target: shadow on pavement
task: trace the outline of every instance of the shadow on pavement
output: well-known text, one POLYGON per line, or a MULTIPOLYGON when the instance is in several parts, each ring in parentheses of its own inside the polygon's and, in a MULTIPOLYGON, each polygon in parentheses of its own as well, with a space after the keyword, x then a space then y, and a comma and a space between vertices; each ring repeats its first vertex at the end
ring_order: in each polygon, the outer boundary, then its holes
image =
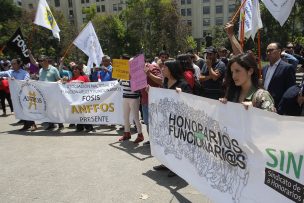
POLYGON ((157 184, 163 186, 168 189, 173 196, 179 201, 177 202, 190 203, 192 202, 190 201, 177 191, 183 188, 188 186, 188 183, 184 180, 178 176, 172 177, 167 177, 169 171, 158 171, 150 170, 145 173, 142 174, 144 175, 155 181, 157 184))
POLYGON ((135 158, 141 161, 143 161, 149 158, 150 158, 154 157, 151 154, 150 147, 148 146, 144 146, 132 143, 134 142, 132 141, 126 140, 128 141, 118 142, 108 144, 112 147, 120 150, 125 152, 135 158), (137 155, 142 155, 145 157, 141 157, 137 155))
POLYGON ((113 130, 96 132, 96 130, 90 132, 86 132, 85 130, 80 132, 76 132, 75 129, 67 128, 67 127, 62 130, 57 130, 57 128, 56 128, 52 130, 45 130, 45 127, 41 126, 38 126, 37 130, 33 132, 29 131, 20 131, 18 130, 22 128, 22 125, 17 129, 9 131, 0 131, 0 133, 4 133, 16 135, 29 136, 51 136, 49 137, 56 136, 118 136, 119 134, 117 131, 113 130))

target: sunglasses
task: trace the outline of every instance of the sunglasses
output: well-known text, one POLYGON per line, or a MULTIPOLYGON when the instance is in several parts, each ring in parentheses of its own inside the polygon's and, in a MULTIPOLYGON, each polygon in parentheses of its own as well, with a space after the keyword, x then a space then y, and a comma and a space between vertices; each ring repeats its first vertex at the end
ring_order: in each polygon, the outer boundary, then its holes
POLYGON ((266 52, 267 53, 273 52, 274 51, 278 49, 267 49, 266 52))

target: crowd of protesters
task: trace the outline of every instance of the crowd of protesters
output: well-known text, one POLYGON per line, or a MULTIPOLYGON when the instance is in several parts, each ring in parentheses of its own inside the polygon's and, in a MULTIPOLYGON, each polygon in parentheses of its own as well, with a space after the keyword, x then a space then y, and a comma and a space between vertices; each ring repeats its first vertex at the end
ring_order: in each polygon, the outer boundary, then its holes
MULTIPOLYGON (((257 58, 251 50, 244 52, 233 33, 233 25, 228 23, 225 28, 232 47, 231 52, 224 47, 218 47, 208 46, 202 54, 192 50, 174 57, 165 51, 161 51, 152 61, 147 61, 144 70, 147 76, 147 82, 149 86, 169 89, 173 89, 178 92, 183 92, 217 100, 223 103, 231 102, 242 103, 245 108, 252 106, 284 115, 297 116, 303 115, 303 105, 304 101, 303 82, 296 84, 296 72, 303 71, 304 63, 304 48, 300 45, 287 42, 285 48, 276 42, 270 43, 265 51, 269 64, 264 67, 260 76, 259 72, 257 58)), ((100 66, 92 68, 87 67, 83 62, 71 61, 65 64, 63 58, 56 65, 48 56, 42 55, 36 60, 30 52, 30 63, 23 65, 21 59, 1 60, 0 85, 0 93, 3 116, 7 115, 5 99, 8 103, 12 114, 13 108, 8 85, 7 78, 19 80, 35 80, 53 82, 59 81, 63 83, 70 82, 98 82, 115 80, 112 76, 113 69, 110 56, 105 55, 102 59, 100 66)), ((131 139, 129 115, 133 114, 134 121, 138 134, 134 142, 136 144, 144 140, 139 115, 139 108, 142 112, 143 122, 149 130, 148 109, 148 87, 137 92, 132 92, 130 86, 130 80, 120 82, 123 89, 124 129, 124 134, 118 140, 123 141, 131 139)), ((20 131, 36 131, 37 127, 34 121, 23 120, 18 122, 24 124, 20 131)), ((75 131, 94 131, 93 125, 84 125, 75 123, 69 126, 75 126, 75 131)), ((45 130, 52 130, 57 127, 55 123, 47 123, 45 130)), ((58 122, 58 130, 62 130, 65 126, 58 122)), ((156 170, 166 168, 163 166, 156 166, 156 170)))

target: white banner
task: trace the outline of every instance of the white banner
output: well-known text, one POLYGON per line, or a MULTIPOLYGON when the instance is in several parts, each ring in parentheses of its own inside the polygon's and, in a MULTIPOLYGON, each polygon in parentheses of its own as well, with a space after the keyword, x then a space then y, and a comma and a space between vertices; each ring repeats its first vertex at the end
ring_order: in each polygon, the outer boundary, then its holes
POLYGON ((61 84, 54 82, 30 81, 10 80, 10 90, 15 114, 17 119, 31 120, 45 122, 84 124, 123 124, 122 94, 122 90, 118 82, 114 81, 95 83, 75 83, 61 84))
POLYGON ((149 93, 149 117, 151 150, 153 155, 173 171, 215 202, 231 202, 236 203, 259 202, 303 202, 303 187, 304 183, 303 164, 304 145, 303 126, 304 118, 285 117, 269 112, 254 108, 247 110, 240 104, 233 103, 223 104, 218 101, 183 93, 178 94, 173 90, 150 88, 149 93))

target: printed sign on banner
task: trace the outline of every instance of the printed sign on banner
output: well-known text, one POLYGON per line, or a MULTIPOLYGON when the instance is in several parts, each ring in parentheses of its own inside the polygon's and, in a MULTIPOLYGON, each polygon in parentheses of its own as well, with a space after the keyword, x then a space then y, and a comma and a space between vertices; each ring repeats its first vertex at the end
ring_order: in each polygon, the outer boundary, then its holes
POLYGON ((55 82, 29 81, 9 80, 12 100, 16 117, 16 118, 20 119, 38 121, 44 122, 86 124, 123 124, 122 95, 121 87, 117 81, 112 81, 96 83, 75 83, 59 84, 55 82))
POLYGON ((129 68, 129 61, 125 59, 113 59, 112 68, 113 66, 112 77, 112 78, 125 80, 129 80, 129 73, 130 75, 129 68))
POLYGON ((303 162, 304 155, 303 138, 303 118, 283 116, 251 107, 248 111, 240 104, 230 102, 223 104, 218 101, 183 93, 177 93, 176 91, 150 87, 149 92, 149 132, 152 155, 169 168, 215 202, 236 203, 259 202, 274 202, 278 203, 293 202, 303 202, 304 195, 303 190, 304 181, 303 162))
POLYGON ((144 88, 147 87, 147 77, 144 71, 145 62, 144 55, 142 54, 132 59, 134 60, 129 61, 130 68, 131 82, 131 87, 132 91, 136 91, 144 88))

